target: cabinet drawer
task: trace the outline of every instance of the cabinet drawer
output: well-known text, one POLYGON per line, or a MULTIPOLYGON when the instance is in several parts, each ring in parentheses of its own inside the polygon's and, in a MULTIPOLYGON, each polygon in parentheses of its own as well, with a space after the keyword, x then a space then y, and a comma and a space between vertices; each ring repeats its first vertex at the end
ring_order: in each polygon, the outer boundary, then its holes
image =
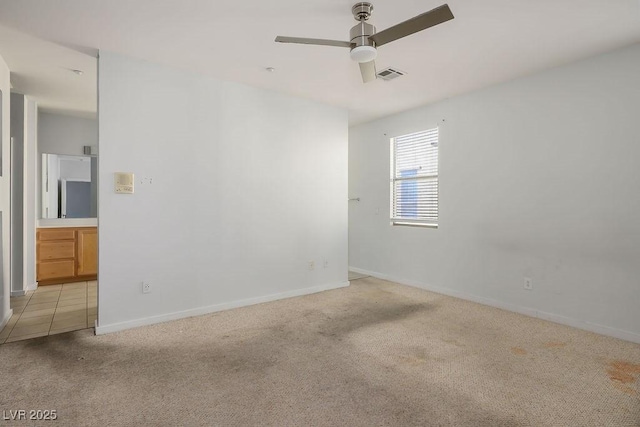
POLYGON ((58 259, 74 258, 75 254, 75 242, 71 241, 53 242, 48 242, 47 241, 39 243, 38 257, 38 261, 58 259))
POLYGON ((61 261, 47 261, 38 263, 37 280, 45 280, 58 278, 71 277, 75 276, 75 260, 63 260, 61 261))
POLYGON ((69 229, 39 229, 38 232, 39 233, 38 240, 40 241, 63 240, 75 240, 75 229, 71 228, 69 229))

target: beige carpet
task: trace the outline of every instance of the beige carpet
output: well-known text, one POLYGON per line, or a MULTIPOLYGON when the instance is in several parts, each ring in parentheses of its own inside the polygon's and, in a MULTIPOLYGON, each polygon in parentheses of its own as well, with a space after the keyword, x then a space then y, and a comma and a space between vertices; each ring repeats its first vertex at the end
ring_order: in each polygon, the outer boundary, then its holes
POLYGON ((355 272, 352 271, 348 271, 348 279, 349 281, 366 278, 366 277, 370 277, 368 275, 355 272))
MULTIPOLYGON (((0 405, 3 410, 56 409, 59 421, 37 425, 94 426, 325 425, 372 426, 376 425, 469 426, 640 426, 640 346, 523 316, 371 278, 357 280, 347 288, 97 337, 88 330, 0 345, 0 405)), ((33 425, 19 420, 13 425, 33 425)))

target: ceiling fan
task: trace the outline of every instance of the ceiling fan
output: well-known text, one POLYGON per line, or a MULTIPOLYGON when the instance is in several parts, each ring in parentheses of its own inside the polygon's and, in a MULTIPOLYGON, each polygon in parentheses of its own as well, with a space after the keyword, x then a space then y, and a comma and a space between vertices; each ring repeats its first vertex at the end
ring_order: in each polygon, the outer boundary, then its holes
POLYGON ((434 9, 379 32, 377 32, 374 26, 366 22, 370 17, 373 10, 373 4, 366 2, 358 2, 352 8, 352 12, 357 23, 350 31, 350 41, 344 41, 320 39, 276 36, 275 42, 333 46, 351 48, 350 57, 359 64, 364 84, 376 79, 375 59, 377 55, 377 47, 445 22, 454 18, 449 6, 445 4, 434 9))

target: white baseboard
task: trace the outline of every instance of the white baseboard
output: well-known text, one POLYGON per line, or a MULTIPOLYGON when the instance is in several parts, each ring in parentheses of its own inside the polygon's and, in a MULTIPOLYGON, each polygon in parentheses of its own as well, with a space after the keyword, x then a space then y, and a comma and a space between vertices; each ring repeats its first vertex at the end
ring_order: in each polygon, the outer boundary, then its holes
POLYGON ((6 316, 5 317, 0 323, 0 331, 4 328, 12 316, 13 314, 13 309, 9 309, 6 316))
POLYGON ((275 294, 208 306, 139 319, 123 322, 104 325, 98 325, 97 321, 95 331, 96 335, 100 335, 138 327, 150 325, 189 317, 193 317, 208 314, 225 310, 247 306, 283 299, 311 294, 339 288, 347 287, 350 283, 347 281, 342 283, 322 285, 275 294))
POLYGON ((377 278, 394 282, 457 298, 478 303, 545 320, 612 337, 640 344, 640 334, 569 317, 553 313, 549 313, 532 308, 517 305, 483 297, 446 288, 430 286, 423 283, 377 272, 362 269, 350 266, 348 270, 361 274, 372 276, 377 278))
POLYGON ((35 284, 27 286, 26 289, 22 290, 11 291, 10 296, 14 297, 27 295, 26 294, 26 292, 34 290, 36 290, 38 286, 36 282, 35 284))

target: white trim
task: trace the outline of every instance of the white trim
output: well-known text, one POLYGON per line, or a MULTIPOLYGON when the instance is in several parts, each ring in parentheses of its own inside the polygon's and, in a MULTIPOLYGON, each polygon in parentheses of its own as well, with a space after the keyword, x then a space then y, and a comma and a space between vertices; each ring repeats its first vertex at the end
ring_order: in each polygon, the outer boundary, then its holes
POLYGON ((7 311, 7 315, 0 323, 0 331, 5 327, 12 316, 13 314, 13 309, 9 309, 8 313, 7 311))
POLYGON ((350 266, 348 270, 361 274, 372 276, 380 279, 387 280, 441 294, 498 308, 517 313, 584 330, 640 344, 640 334, 590 322, 552 313, 537 310, 533 308, 525 307, 475 295, 450 289, 431 286, 414 280, 410 280, 350 266))
POLYGON ((401 220, 391 219, 390 225, 395 226, 403 226, 418 227, 436 229, 438 228, 438 224, 428 223, 406 220, 401 220))
POLYGON ((10 296, 14 297, 18 296, 22 296, 26 295, 26 292, 31 291, 35 291, 38 287, 38 283, 36 282, 35 284, 29 285, 26 286, 26 289, 13 291, 12 289, 10 296))
POLYGON ((143 326, 191 317, 199 316, 216 312, 283 299, 300 296, 341 288, 349 286, 349 281, 322 285, 258 297, 224 303, 166 314, 106 325, 99 326, 97 321, 95 331, 96 335, 100 335, 143 326))
POLYGON ((98 224, 97 218, 50 218, 46 219, 39 219, 36 228, 51 228, 74 227, 90 227, 97 226, 98 224))

